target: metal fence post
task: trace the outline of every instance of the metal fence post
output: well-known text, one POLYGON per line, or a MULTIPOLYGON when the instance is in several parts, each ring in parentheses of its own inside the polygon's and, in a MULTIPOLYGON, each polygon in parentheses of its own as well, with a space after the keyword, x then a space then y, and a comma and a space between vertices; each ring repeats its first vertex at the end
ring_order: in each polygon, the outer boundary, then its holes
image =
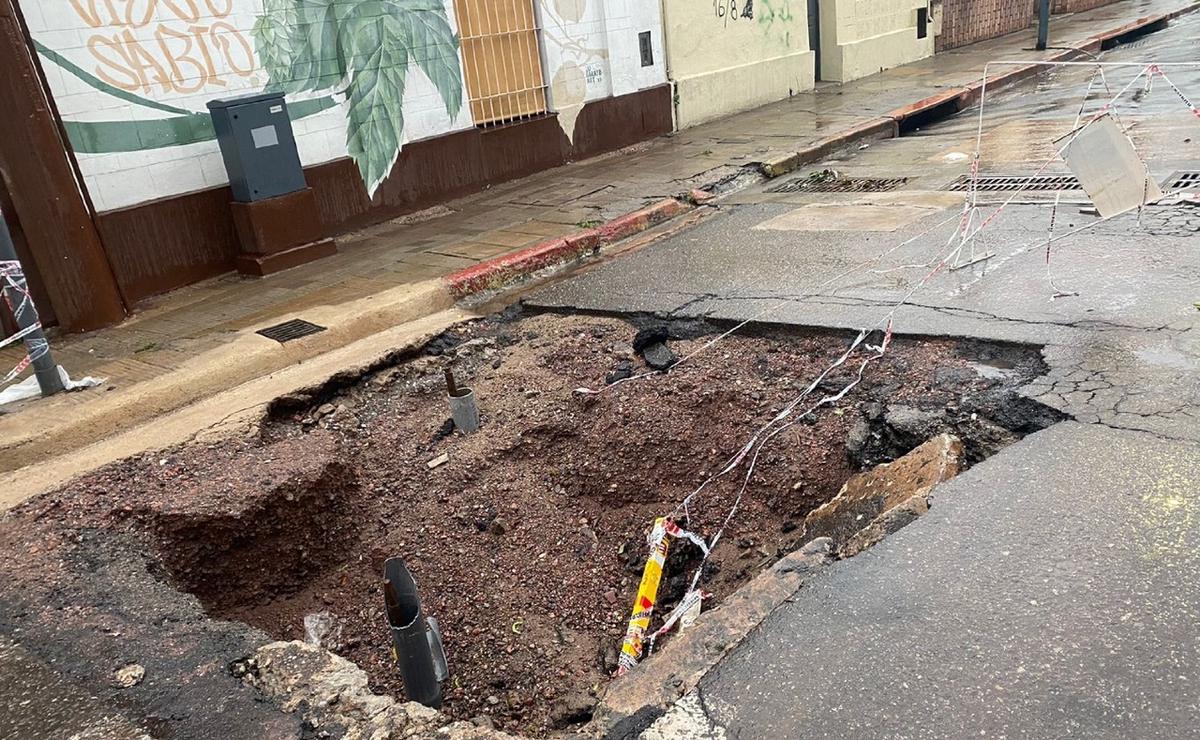
POLYGON ((1039 0, 1039 13, 1038 34, 1036 46, 1037 50, 1041 51, 1046 49, 1048 44, 1048 30, 1050 14, 1050 0, 1039 0))
MULTIPOLYGON (((32 361, 36 378, 43 396, 49 396, 65 390, 63 383, 51 354, 48 343, 40 326, 24 336, 25 345, 32 361)), ((3 291, 11 307, 25 306, 15 317, 18 331, 26 330, 39 324, 38 314, 31 298, 26 301, 26 295, 4 279, 3 284, 3 291)), ((10 262, 20 264, 5 217, 0 211, 0 262, 10 262)), ((24 291, 29 289, 22 272, 21 281, 24 285, 24 291)))

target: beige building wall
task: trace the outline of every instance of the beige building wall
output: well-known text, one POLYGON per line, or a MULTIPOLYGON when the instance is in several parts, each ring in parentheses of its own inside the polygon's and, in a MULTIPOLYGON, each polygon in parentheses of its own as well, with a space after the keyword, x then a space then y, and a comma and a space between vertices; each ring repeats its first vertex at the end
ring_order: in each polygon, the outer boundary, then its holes
POLYGON ((917 38, 917 9, 929 7, 929 0, 820 0, 820 26, 821 80, 845 82, 933 55, 937 20, 931 12, 926 37, 917 38))
POLYGON ((793 93, 814 87, 814 54, 808 49, 808 32, 805 0, 662 0, 668 74, 675 85, 677 127, 682 128, 786 98, 793 93))

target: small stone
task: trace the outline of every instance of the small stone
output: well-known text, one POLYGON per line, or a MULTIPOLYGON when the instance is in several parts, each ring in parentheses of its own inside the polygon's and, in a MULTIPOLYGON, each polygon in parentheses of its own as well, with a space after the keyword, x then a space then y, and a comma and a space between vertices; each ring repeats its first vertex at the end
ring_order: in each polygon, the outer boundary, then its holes
POLYGON ((642 353, 643 359, 650 368, 657 370, 666 370, 676 363, 678 359, 671 349, 664 343, 656 343, 645 348, 642 353))
POLYGON ((144 667, 138 664, 134 663, 125 666, 114 673, 114 680, 117 686, 121 688, 131 688, 139 684, 143 680, 145 673, 144 667))
POLYGON ((632 346, 627 344, 614 344, 609 347, 609 352, 619 358, 624 359, 631 359, 635 356, 635 352, 632 346))
POLYGON ((496 706, 500 704, 500 699, 495 695, 489 695, 486 700, 489 705, 496 706))
POLYGON ((602 640, 600 645, 598 658, 601 668, 605 673, 610 675, 615 673, 619 667, 619 651, 616 640, 602 640))
POLYGON ((618 599, 618 595, 615 589, 610 589, 604 593, 604 597, 606 601, 610 604, 615 604, 618 599))
POLYGON ((430 470, 435 469, 449 462, 450 457, 448 453, 444 453, 427 462, 427 466, 430 470))
POLYGON ((617 363, 617 367, 606 376, 606 384, 610 385, 619 381, 632 377, 633 373, 633 368, 632 363, 627 360, 622 360, 617 363))
POLYGON ((937 435, 947 424, 944 412, 924 411, 913 407, 901 405, 888 406, 884 417, 887 424, 897 433, 903 435, 913 442, 919 444, 937 435))
POLYGON ((640 353, 652 345, 665 343, 669 337, 669 330, 664 326, 654 326, 640 329, 635 336, 632 345, 633 351, 640 353))
POLYGON ((325 403, 318 407, 314 416, 319 419, 334 413, 336 409, 332 403, 325 403))
POLYGON ((858 419, 853 424, 847 434, 845 445, 847 450, 851 456, 857 459, 862 456, 871 438, 871 427, 869 423, 862 419, 858 419))

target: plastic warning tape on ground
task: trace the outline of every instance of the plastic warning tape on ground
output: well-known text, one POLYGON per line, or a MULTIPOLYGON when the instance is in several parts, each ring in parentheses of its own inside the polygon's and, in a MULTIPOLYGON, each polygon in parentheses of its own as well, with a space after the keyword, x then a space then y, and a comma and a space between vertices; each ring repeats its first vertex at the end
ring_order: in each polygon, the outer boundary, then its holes
POLYGON ((619 659, 617 675, 622 675, 637 665, 643 654, 644 640, 649 627, 661 580, 669 545, 666 517, 656 518, 649 540, 650 551, 639 587, 619 659))

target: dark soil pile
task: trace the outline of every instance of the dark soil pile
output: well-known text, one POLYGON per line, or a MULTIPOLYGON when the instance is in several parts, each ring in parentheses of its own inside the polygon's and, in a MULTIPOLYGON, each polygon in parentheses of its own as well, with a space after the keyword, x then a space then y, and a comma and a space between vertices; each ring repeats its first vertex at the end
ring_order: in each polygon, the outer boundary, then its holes
MULTIPOLYGON (((734 336, 681 368, 588 397, 572 391, 646 369, 632 343, 639 327, 615 318, 542 316, 512 320, 498 316, 463 326, 431 343, 423 354, 335 392, 281 400, 262 437, 133 458, 86 477, 9 515, 0 527, 2 549, 17 587, 87 529, 143 537, 158 557, 164 578, 198 596, 212 616, 246 622, 280 639, 303 639, 305 616, 325 613, 333 624, 322 643, 365 668, 378 691, 402 695, 403 688, 391 657, 380 582, 384 559, 403 556, 418 580, 426 610, 440 621, 451 669, 444 710, 457 717, 488 715, 501 727, 537 735, 587 719, 595 695, 611 673, 646 553, 645 536, 654 518, 666 514, 846 349, 848 337, 775 333, 734 336), (479 397, 484 428, 467 438, 452 431, 442 382, 446 365, 479 397)), ((928 425, 986 425, 991 440, 1004 444, 1031 430, 1014 421, 990 424, 978 409, 1010 407, 1014 388, 1041 371, 1036 351, 899 339, 839 407, 779 435, 761 457, 742 506, 706 570, 705 587, 720 600, 788 549, 805 514, 834 496, 849 474, 920 444, 913 419, 928 425), (1004 360, 982 374, 975 362, 998 355, 1004 360)), ((741 473, 709 488, 689 509, 688 527, 710 538, 729 510, 741 473)), ((697 553, 677 546, 668 567, 659 615, 683 595, 697 553)), ((682 357, 706 340, 713 327, 671 326, 665 347, 682 357)), ((849 365, 824 383, 825 392, 836 392, 850 380, 849 365)))

